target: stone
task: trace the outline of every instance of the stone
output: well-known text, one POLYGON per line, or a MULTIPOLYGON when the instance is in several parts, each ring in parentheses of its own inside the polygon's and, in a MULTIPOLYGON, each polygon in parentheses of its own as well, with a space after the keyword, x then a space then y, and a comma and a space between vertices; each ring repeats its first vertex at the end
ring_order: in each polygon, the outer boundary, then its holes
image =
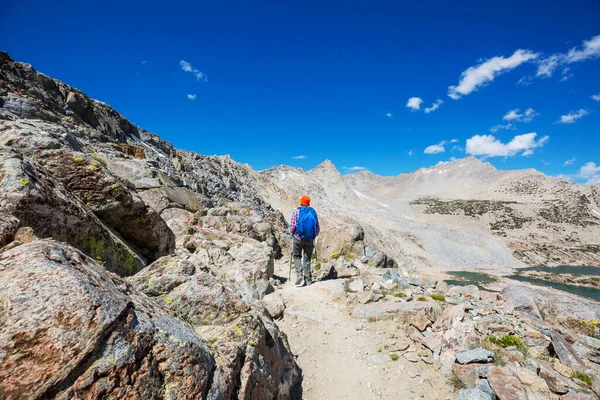
POLYGON ((175 319, 162 307, 156 305, 146 297, 135 292, 128 292, 123 281, 71 246, 51 240, 38 240, 17 247, 0 254, 2 269, 0 276, 0 324, 0 348, 4 357, 0 365, 0 393, 9 398, 20 398, 23 392, 34 398, 68 398, 129 397, 152 398, 163 395, 165 384, 174 398, 189 396, 200 398, 210 389, 211 377, 215 362, 206 345, 194 332, 190 326, 175 319), (105 377, 110 374, 125 377, 108 385, 105 377), (6 304, 11 304, 10 314, 4 313, 6 304))
POLYGON ((467 388, 474 388, 479 378, 478 374, 475 370, 475 364, 469 364, 465 365, 457 364, 453 364, 452 368, 452 372, 465 384, 467 388))
POLYGON ((381 289, 381 285, 378 283, 376 282, 372 284, 371 289, 373 291, 377 291, 381 289))
POLYGON ((492 371, 494 370, 495 366, 493 365, 479 365, 475 366, 475 371, 477 374, 479 378, 488 378, 492 371))
POLYGON ((276 319, 282 317, 285 309, 285 304, 283 300, 279 294, 275 293, 271 293, 263 297, 261 301, 267 310, 270 316, 276 319))
POLYGON ((480 300, 480 291, 478 287, 474 285, 466 285, 464 286, 456 286, 452 288, 448 291, 450 295, 457 294, 465 298, 469 299, 480 300))
POLYGON ((442 346, 442 343, 440 339, 434 336, 427 336, 421 340, 422 344, 433 352, 434 356, 438 356, 440 354, 442 346))
POLYGON ((357 300, 360 304, 366 304, 375 301, 377 298, 375 294, 370 291, 366 291, 358 295, 357 300))
POLYGON ((585 364, 583 362, 569 343, 559 334, 553 330, 550 335, 552 342, 552 346, 561 363, 575 369, 580 369, 585 368, 585 364))
POLYGON ((417 356, 416 352, 408 352, 403 355, 405 359, 406 359, 411 362, 415 363, 419 361, 419 357, 417 356))
POLYGON ((517 378, 510 374, 507 369, 498 367, 492 372, 488 378, 489 384, 500 400, 528 400, 528 397, 522 384, 517 378))
POLYGON ((407 319, 407 322, 411 325, 415 327, 420 331, 424 331, 427 327, 431 325, 431 322, 426 316, 425 310, 420 310, 415 313, 410 315, 407 319))
POLYGON ((490 351, 480 348, 474 349, 462 352, 456 354, 456 361, 461 364, 480 363, 485 363, 490 361, 494 359, 494 353, 490 351))
POLYGON ((144 266, 144 260, 126 243, 103 224, 89 209, 86 205, 67 190, 63 185, 38 163, 22 157, 14 152, 5 149, 0 151, 0 169, 4 171, 0 176, 2 187, 0 194, 0 212, 11 215, 19 220, 20 226, 30 227, 36 237, 43 238, 55 237, 74 246, 101 263, 105 268, 122 276, 132 275, 144 266))
POLYGON ((559 361, 555 360, 552 366, 554 369, 556 371, 563 376, 567 378, 571 377, 574 371, 573 369, 563 364, 559 361))
POLYGON ((592 378, 591 387, 592 391, 597 395, 600 396, 600 378, 596 375, 595 374, 592 378))
POLYGON ((540 369, 539 377, 543 379, 546 383, 549 389, 553 392, 557 394, 564 394, 568 392, 568 387, 564 383, 563 379, 557 374, 544 367, 540 369))
POLYGON ((364 282, 359 277, 358 279, 354 279, 349 282, 347 286, 349 291, 352 292, 363 292, 364 288, 364 282))
POLYGON ((16 234, 19 227, 19 220, 15 217, 11 215, 3 213, 0 213, 0 248, 6 245, 14 240, 16 234))
POLYGON ((497 396, 496 394, 491 387, 488 380, 486 379, 479 379, 476 388, 477 388, 481 391, 489 395, 493 400, 497 400, 497 396))
POLYGON ((493 398, 487 393, 478 388, 473 388, 471 389, 461 389, 458 394, 456 398, 458 400, 493 400, 493 398))
POLYGON ((418 343, 422 342, 424 338, 423 334, 417 329, 413 326, 412 325, 408 327, 407 332, 409 337, 413 342, 418 343))
POLYGON ((387 269, 382 276, 382 280, 389 285, 391 285, 394 287, 405 288, 409 288, 409 283, 407 279, 402 277, 398 275, 397 271, 394 269, 387 269))
POLYGON ((466 308, 464 304, 459 304, 457 305, 453 305, 445 308, 440 318, 433 324, 432 328, 434 332, 443 331, 450 329, 452 325, 463 320, 466 308))
POLYGON ((562 400, 596 400, 598 399, 594 396, 589 394, 579 393, 569 393, 562 396, 559 398, 562 400))
POLYGON ((520 367, 513 367, 509 367, 511 374, 517 378, 522 384, 529 399, 548 399, 554 397, 553 393, 550 390, 544 379, 528 369, 520 367))

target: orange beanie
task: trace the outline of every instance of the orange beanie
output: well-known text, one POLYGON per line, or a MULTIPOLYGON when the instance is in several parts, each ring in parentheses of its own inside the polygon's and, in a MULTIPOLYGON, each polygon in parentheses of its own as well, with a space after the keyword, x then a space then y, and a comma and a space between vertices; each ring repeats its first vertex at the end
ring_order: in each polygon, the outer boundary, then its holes
POLYGON ((306 196, 303 196, 300 200, 300 204, 303 206, 310 206, 310 197, 306 196))

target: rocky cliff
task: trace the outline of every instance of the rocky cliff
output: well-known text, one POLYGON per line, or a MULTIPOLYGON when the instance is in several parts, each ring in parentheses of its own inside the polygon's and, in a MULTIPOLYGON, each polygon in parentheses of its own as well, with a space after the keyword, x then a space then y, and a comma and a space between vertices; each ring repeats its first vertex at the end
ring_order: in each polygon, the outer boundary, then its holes
POLYGON ((178 150, 155 135, 134 126, 111 107, 0 52, 0 246, 0 367, 0 399, 50 398, 255 399, 288 398, 299 390, 301 374, 284 336, 258 300, 271 291, 274 259, 281 256, 280 231, 287 226, 281 214, 260 198, 252 170, 225 157, 206 157, 178 150))

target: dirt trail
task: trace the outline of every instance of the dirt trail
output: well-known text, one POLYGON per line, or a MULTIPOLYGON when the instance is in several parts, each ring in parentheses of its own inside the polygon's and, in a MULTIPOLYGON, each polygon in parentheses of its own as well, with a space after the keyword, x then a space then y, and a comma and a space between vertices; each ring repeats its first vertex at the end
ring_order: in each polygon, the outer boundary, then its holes
MULTIPOLYGON (((391 320, 372 322, 357 320, 350 315, 351 307, 344 291, 342 279, 314 283, 310 287, 297 288, 289 281, 276 291, 285 302, 286 308, 283 319, 276 322, 287 335, 293 353, 303 371, 303 400, 332 399, 444 399, 453 397, 441 373, 421 361, 413 364, 397 352, 389 353, 393 349, 411 343, 397 322, 391 320), (390 354, 399 354, 399 360, 391 360, 390 354)), ((278 264, 275 275, 288 277, 287 264, 278 264)))

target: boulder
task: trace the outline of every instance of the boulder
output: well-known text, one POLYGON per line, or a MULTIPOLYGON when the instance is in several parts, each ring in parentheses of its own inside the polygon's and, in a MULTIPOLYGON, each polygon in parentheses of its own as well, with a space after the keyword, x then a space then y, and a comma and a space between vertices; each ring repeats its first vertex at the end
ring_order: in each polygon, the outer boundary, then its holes
POLYGON ((359 278, 357 279, 352 279, 347 285, 348 291, 356 293, 357 292, 363 292, 364 288, 364 282, 359 278))
POLYGON ((487 393, 478 388, 474 388, 470 389, 461 389, 457 396, 457 400, 491 400, 495 399, 487 393))
POLYGON ((523 386, 520 381, 505 368, 495 368, 493 372, 490 375, 488 379, 490 385, 500 400, 528 400, 528 397, 523 386))
POLYGON ((104 396, 111 398, 163 398, 166 387, 170 398, 201 397, 209 390, 215 369, 215 362, 206 345, 194 332, 190 326, 178 320, 143 296, 127 290, 127 284, 71 246, 51 240, 39 240, 16 247, 0 254, 2 269, 0 277, 0 393, 9 398, 96 398, 104 396))
POLYGON ((457 364, 452 364, 452 372, 464 383, 467 388, 474 388, 479 380, 479 376, 475 370, 476 364, 469 364, 465 365, 457 364))
POLYGON ((552 346, 561 363, 575 369, 585 369, 585 365, 573 348, 560 334, 553 330, 550 334, 552 341, 552 346))
POLYGON ((439 319, 433 324, 432 328, 434 332, 445 331, 451 328, 454 324, 463 320, 466 308, 464 304, 457 304, 445 308, 439 319))
POLYGON ((278 318, 282 317, 285 309, 285 304, 281 297, 276 293, 272 293, 263 297, 261 301, 269 313, 272 318, 278 318))
POLYGON ((481 348, 477 348, 471 350, 460 352, 456 354, 456 361, 461 364, 480 363, 485 363, 494 360, 494 353, 488 350, 481 348))
POLYGON ((560 394, 566 394, 568 391, 568 387, 565 383, 564 379, 558 374, 543 366, 540 370, 539 375, 540 378, 544 379, 548 387, 553 393, 560 394))
POLYGON ((115 178, 102 159, 97 156, 92 157, 82 153, 77 153, 61 150, 47 150, 36 153, 36 160, 42 164, 47 169, 51 171, 53 176, 61 181, 69 191, 79 198, 106 224, 116 231, 141 254, 150 261, 170 253, 175 248, 175 236, 166 223, 155 210, 149 210, 137 193, 129 188, 128 182, 115 178))
POLYGON ((299 383, 300 372, 284 336, 262 309, 254 306, 251 301, 244 298, 229 281, 226 276, 213 271, 205 264, 199 263, 196 256, 179 251, 173 255, 162 257, 129 279, 134 288, 153 298, 155 302, 162 305, 198 330, 208 330, 213 336, 203 338, 214 342, 214 350, 218 368, 214 380, 220 384, 210 389, 216 398, 230 398, 233 393, 229 383, 242 378, 248 398, 269 398, 286 397, 291 389, 299 383))
POLYGON ((432 336, 425 336, 425 337, 421 342, 422 344, 433 352, 434 356, 438 356, 440 354, 442 347, 442 341, 438 337, 432 336))
POLYGON ((46 170, 38 164, 11 151, 4 150, 0 152, 0 170, 5 171, 0 176, 0 212, 14 216, 20 221, 20 226, 32 227, 34 235, 40 238, 53 238, 71 244, 102 263, 109 270, 122 275, 131 275, 143 267, 144 261, 141 257, 99 220, 84 203, 70 192, 46 170))

